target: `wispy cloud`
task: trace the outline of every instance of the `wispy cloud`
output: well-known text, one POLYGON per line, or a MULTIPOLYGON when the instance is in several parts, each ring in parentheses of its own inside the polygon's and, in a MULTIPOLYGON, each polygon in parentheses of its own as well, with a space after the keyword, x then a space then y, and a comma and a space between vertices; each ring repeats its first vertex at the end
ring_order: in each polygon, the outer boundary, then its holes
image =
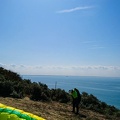
POLYGON ((74 66, 76 65, 70 66, 58 66, 60 65, 56 66, 53 65, 49 66, 45 66, 39 65, 34 66, 20 65, 11 64, 9 65, 0 63, 0 67, 4 67, 5 68, 13 71, 18 73, 22 75, 26 74, 27 75, 76 75, 80 76, 78 75, 85 76, 119 76, 120 78, 120 66, 108 66, 98 65, 94 65, 78 66, 74 66))
POLYGON ((90 41, 82 41, 83 45, 84 44, 96 43, 96 41, 88 40, 90 41))
POLYGON ((82 41, 81 43, 85 45, 85 47, 86 45, 88 49, 94 49, 92 50, 99 49, 105 49, 107 47, 102 45, 101 45, 96 42, 98 41, 94 41, 90 40, 88 41, 82 41))
POLYGON ((77 7, 69 9, 68 9, 57 11, 57 13, 68 13, 80 10, 85 10, 93 8, 92 6, 85 6, 83 7, 77 7))
POLYGON ((104 49, 105 47, 97 45, 93 45, 93 47, 92 45, 90 49, 104 49))

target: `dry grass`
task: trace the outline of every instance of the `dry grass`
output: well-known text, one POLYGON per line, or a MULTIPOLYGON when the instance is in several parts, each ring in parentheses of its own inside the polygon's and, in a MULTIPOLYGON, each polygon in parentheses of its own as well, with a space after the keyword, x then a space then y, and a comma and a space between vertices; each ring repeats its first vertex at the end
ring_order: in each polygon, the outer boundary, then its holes
POLYGON ((10 106, 20 109, 24 110, 24 111, 32 113, 42 117, 48 120, 110 120, 105 117, 105 116, 95 112, 89 111, 91 110, 80 109, 80 113, 81 114, 77 115, 71 112, 72 108, 70 104, 64 104, 56 102, 38 102, 29 100, 29 98, 25 97, 27 98, 22 99, 6 98, 0 97, 0 103, 10 106))

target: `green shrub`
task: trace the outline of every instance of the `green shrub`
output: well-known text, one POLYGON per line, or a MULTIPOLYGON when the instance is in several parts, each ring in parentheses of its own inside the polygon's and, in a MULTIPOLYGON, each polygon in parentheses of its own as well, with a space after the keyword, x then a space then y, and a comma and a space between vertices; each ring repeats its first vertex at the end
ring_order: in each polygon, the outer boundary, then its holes
POLYGON ((70 101, 70 97, 68 93, 67 94, 64 90, 58 89, 52 89, 51 92, 51 99, 55 101, 60 101, 58 102, 66 103, 70 101))
POLYGON ((13 82, 9 81, 3 81, 5 82, 0 82, 0 96, 7 97, 9 97, 13 90, 13 82))
POLYGON ((4 79, 10 81, 8 80, 13 81, 22 81, 22 79, 19 74, 16 73, 9 70, 3 69, 5 68, 0 67, 0 73, 3 77, 4 75, 4 79))
POLYGON ((40 87, 41 86, 35 85, 33 85, 32 88, 33 89, 32 92, 31 99, 34 100, 41 100, 42 99, 41 96, 42 91, 40 87))
POLYGON ((13 91, 10 95, 12 96, 10 97, 17 98, 23 98, 24 97, 22 93, 18 93, 15 91, 13 91))
POLYGON ((44 92, 42 92, 41 95, 41 100, 44 101, 50 101, 51 100, 49 96, 46 96, 48 95, 44 92))
POLYGON ((115 113, 115 117, 120 117, 120 111, 119 111, 115 113))

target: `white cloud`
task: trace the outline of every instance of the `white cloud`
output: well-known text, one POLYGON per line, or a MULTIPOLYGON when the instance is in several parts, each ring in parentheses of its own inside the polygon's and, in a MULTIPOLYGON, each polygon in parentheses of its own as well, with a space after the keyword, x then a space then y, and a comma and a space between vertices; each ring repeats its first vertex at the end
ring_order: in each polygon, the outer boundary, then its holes
POLYGON ((18 65, 12 65, 14 64, 9 65, 0 63, 0 66, 12 71, 16 72, 21 75, 26 75, 24 74, 29 75, 66 75, 83 76, 107 76, 112 77, 112 76, 116 77, 120 77, 120 66, 105 66, 101 65, 93 66, 73 66, 75 65, 71 66, 53 66, 55 65, 48 66, 44 66, 40 65, 36 66, 18 65))
POLYGON ((1 63, 0 62, 0 67, 4 67, 5 66, 1 63))
POLYGON ((57 13, 68 13, 80 10, 84 10, 94 8, 91 6, 85 6, 83 7, 77 7, 69 9, 68 9, 57 11, 57 13))

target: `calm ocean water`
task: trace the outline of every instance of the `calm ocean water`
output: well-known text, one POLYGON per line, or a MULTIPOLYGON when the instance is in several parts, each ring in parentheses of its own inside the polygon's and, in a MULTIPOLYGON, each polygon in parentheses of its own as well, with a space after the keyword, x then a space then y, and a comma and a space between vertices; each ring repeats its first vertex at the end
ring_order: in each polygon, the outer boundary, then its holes
POLYGON ((24 74, 23 79, 29 79, 33 82, 40 82, 46 84, 51 90, 51 88, 55 88, 55 83, 56 85, 56 87, 59 88, 64 89, 67 93, 68 91, 69 90, 75 88, 75 87, 79 89, 81 93, 82 92, 86 92, 95 96, 100 100, 104 102, 105 102, 110 105, 114 105, 116 107, 120 109, 120 78, 116 77, 94 77, 76 76, 53 76, 45 75, 47 76, 37 75, 25 75, 24 74))

